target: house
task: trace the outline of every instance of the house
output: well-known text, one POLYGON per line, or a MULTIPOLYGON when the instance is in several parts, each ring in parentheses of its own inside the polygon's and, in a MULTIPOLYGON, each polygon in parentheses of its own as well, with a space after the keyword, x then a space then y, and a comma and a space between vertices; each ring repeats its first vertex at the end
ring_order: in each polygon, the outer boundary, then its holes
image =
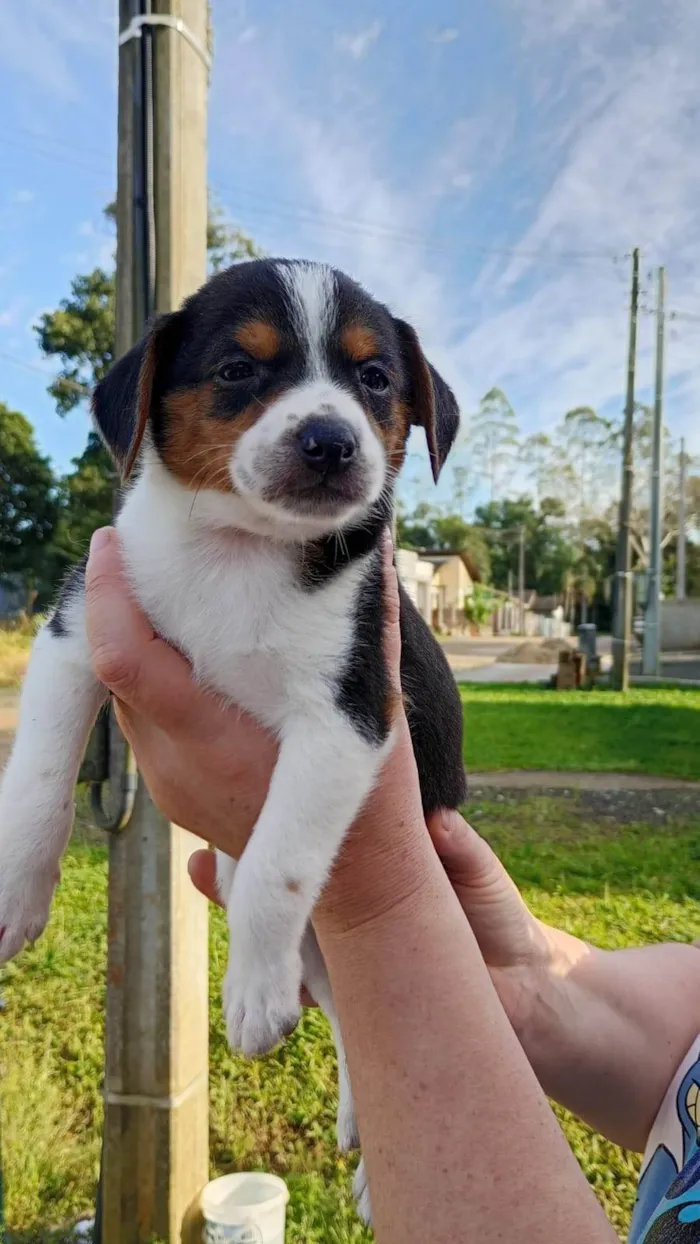
POLYGON ((395 554, 397 573, 400 581, 407 594, 429 626, 432 622, 431 588, 434 571, 432 564, 421 559, 418 553, 412 550, 398 548, 395 554))
POLYGON ((419 551, 400 549, 396 553, 397 573, 407 593, 427 623, 437 630, 463 630, 465 626, 464 602, 474 591, 474 583, 481 581, 478 570, 467 552, 419 551))

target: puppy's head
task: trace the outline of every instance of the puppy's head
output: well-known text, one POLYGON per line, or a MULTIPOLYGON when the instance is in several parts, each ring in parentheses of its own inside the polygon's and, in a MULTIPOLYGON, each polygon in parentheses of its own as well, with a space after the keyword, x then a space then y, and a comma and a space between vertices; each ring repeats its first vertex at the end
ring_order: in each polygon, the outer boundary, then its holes
POLYGON ((456 434, 460 415, 452 392, 425 359, 414 331, 342 274, 322 264, 261 260, 234 266, 212 279, 177 312, 161 318, 138 345, 121 358, 95 390, 93 409, 97 424, 125 479, 130 474, 145 438, 180 485, 194 493, 219 494, 218 512, 228 497, 232 524, 267 530, 291 539, 328 533, 360 519, 391 487, 401 465, 411 424, 424 426, 436 481, 456 434))

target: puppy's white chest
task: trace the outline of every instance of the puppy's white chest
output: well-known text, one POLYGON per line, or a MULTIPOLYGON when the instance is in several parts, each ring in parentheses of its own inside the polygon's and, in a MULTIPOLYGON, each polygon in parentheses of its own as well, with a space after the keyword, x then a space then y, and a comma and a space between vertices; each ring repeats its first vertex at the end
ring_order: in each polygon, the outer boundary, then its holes
POLYGON ((144 523, 137 484, 118 520, 131 583, 140 603, 158 632, 187 656, 199 681, 234 701, 269 726, 279 726, 292 709, 325 705, 332 695, 332 684, 352 644, 355 573, 317 592, 302 588, 291 551, 258 539, 201 531, 192 524, 177 530, 151 509, 148 523, 144 523))

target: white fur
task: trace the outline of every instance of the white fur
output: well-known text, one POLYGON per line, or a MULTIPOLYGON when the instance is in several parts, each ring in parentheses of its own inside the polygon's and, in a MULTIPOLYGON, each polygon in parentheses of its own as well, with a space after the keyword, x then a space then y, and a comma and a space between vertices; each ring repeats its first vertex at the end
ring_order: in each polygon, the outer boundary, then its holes
POLYGON ((254 425, 246 431, 237 443, 231 462, 231 472, 234 484, 242 498, 261 519, 283 520, 288 527, 291 539, 311 539, 348 525, 361 516, 379 498, 386 480, 386 458, 380 441, 361 406, 350 392, 329 380, 315 379, 297 386, 271 405, 254 425), (269 481, 266 465, 273 461, 272 453, 278 441, 292 427, 313 416, 331 413, 351 426, 358 439, 359 457, 365 469, 367 481, 362 500, 338 510, 332 518, 298 514, 278 503, 272 504, 261 495, 269 481))
POLYGON ((84 625, 84 602, 82 594, 73 598, 66 614, 72 633, 58 639, 45 627, 36 638, 24 683, 14 747, 0 786, 0 963, 7 961, 42 932, 48 918, 51 899, 60 874, 60 860, 69 838, 74 818, 74 789, 90 729, 107 693, 92 673, 84 625))
POLYGON ((325 344, 334 324, 336 304, 336 285, 333 270, 328 265, 303 261, 292 264, 279 264, 276 269, 289 295, 292 314, 299 337, 306 344, 310 379, 323 378, 327 376, 325 344))
MULTIPOLYGON (((227 1029, 232 1046, 253 1054, 269 1050, 297 1022, 302 977, 331 1020, 338 1048, 340 1075, 339 1141, 344 1148, 358 1143, 344 1052, 325 967, 309 925, 310 916, 348 828, 371 791, 392 740, 377 748, 363 739, 334 702, 334 682, 352 648, 354 601, 367 566, 366 559, 349 565, 321 590, 308 592, 299 585, 288 527, 254 511, 239 497, 203 492, 195 498, 170 475, 152 451, 147 451, 142 473, 128 496, 117 521, 130 586, 157 631, 187 656, 197 679, 249 712, 280 739, 280 753, 264 807, 237 868, 221 856, 218 877, 226 903, 232 945, 224 992, 227 1029)), ((56 637, 46 628, 37 639, 26 680, 16 741, 0 794, 0 959, 6 960, 43 929, 72 820, 74 785, 89 729, 106 693, 93 676, 84 624, 82 595, 74 596, 65 617, 70 636, 56 637)))

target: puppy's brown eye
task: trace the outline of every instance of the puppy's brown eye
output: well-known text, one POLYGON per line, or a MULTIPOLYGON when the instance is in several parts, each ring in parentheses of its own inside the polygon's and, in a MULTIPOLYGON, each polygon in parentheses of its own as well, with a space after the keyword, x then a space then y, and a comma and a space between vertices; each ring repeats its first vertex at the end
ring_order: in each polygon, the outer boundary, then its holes
POLYGON ((250 379, 255 375, 255 369, 253 365, 250 361, 244 359, 240 359, 233 362, 227 363, 218 368, 216 374, 217 378, 226 383, 231 384, 250 379))
POLYGON ((372 391, 378 393, 385 392, 389 385, 389 381, 388 377, 382 368, 375 364, 370 364, 360 368, 360 381, 363 386, 372 391))

